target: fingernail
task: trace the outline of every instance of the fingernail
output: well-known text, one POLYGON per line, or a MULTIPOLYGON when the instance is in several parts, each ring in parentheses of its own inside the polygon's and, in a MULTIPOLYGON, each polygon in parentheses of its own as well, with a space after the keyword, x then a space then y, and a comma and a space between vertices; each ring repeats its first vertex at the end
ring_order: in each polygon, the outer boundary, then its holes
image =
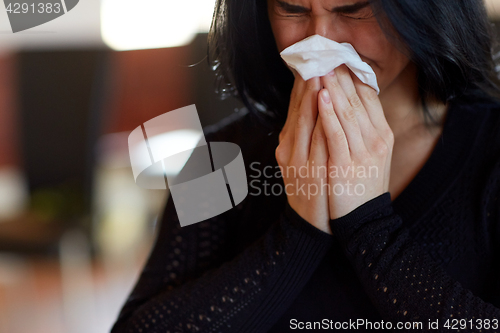
POLYGON ((325 89, 324 88, 321 92, 321 97, 325 104, 329 104, 331 101, 328 91, 325 89))
POLYGON ((333 70, 326 75, 330 76, 335 76, 335 70, 333 70))

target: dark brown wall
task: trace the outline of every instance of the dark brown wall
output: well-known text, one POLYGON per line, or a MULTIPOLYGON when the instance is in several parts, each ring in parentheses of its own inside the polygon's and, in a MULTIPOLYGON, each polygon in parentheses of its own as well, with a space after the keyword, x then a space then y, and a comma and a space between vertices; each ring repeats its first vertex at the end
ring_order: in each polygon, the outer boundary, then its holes
POLYGON ((148 120, 166 112, 188 105, 194 92, 191 88, 193 84, 192 73, 189 69, 191 55, 189 47, 179 47, 175 48, 143 50, 120 52, 114 52, 110 54, 110 68, 112 75, 110 100, 107 106, 108 110, 105 121, 104 132, 109 133, 127 131, 131 131, 138 126, 148 120))
POLYGON ((16 58, 14 54, 8 53, 0 54, 0 167, 15 166, 19 166, 19 150, 17 114, 18 110, 15 97, 17 81, 16 72, 16 58))

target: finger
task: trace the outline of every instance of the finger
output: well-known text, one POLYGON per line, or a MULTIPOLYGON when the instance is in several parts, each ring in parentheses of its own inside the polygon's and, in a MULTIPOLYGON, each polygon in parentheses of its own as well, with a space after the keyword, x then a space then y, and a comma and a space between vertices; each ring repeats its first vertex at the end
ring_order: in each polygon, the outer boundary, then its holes
POLYGON ((348 142, 343 127, 342 127, 335 111, 334 111, 329 92, 326 88, 320 91, 318 98, 319 120, 322 124, 323 131, 327 140, 327 145, 330 157, 335 163, 344 164, 351 162, 348 142))
MULTIPOLYGON (((283 128, 281 132, 279 137, 280 141, 284 138, 290 129, 295 124, 296 118, 305 86, 306 82, 298 74, 294 81, 294 85, 291 92, 290 100, 287 117, 283 128)), ((292 143, 293 141, 293 134, 292 136, 292 143)))
MULTIPOLYGON (((276 158, 280 164, 287 165, 290 163, 293 155, 295 142, 295 131, 297 120, 304 94, 306 90, 306 82, 297 74, 292 91, 290 104, 286 122, 284 127, 280 134, 280 143, 276 150, 276 158)), ((305 163, 303 159, 300 163, 305 163)))
POLYGON ((280 166, 285 166, 289 163, 294 140, 295 131, 290 129, 295 121, 296 110, 298 110, 298 103, 300 103, 300 97, 302 94, 303 88, 305 85, 304 79, 303 81, 301 77, 297 78, 294 81, 294 85, 292 89, 288 111, 287 117, 284 125, 279 135, 279 144, 276 149, 275 156, 277 161, 280 166))
POLYGON ((315 125, 318 113, 317 98, 320 88, 320 81, 319 77, 314 77, 307 81, 305 87, 296 119, 294 145, 292 153, 292 160, 303 163, 308 160, 311 143, 311 138, 315 125))
MULTIPOLYGON (((310 166, 321 166, 327 164, 329 155, 327 139, 323 127, 323 125, 319 117, 315 124, 312 134, 311 139, 310 152, 308 161, 310 166)), ((315 176, 326 178, 326 174, 318 174, 315 176)), ((320 170, 318 167, 318 172, 320 170)))
POLYGON ((365 106, 359 97, 353 80, 358 78, 349 69, 346 65, 338 67, 337 72, 338 81, 344 92, 350 104, 353 109, 361 131, 365 146, 370 150, 370 146, 375 140, 379 134, 372 123, 367 113, 365 106))
POLYGON ((365 84, 358 78, 354 75, 353 80, 358 96, 365 107, 365 109, 370 120, 374 127, 381 136, 387 139, 388 132, 392 132, 388 124, 379 98, 377 94, 375 89, 365 84))
MULTIPOLYGON (((393 132, 387 122, 381 103, 375 90, 371 87, 365 84, 357 77, 353 76, 353 82, 360 99, 365 106, 365 110, 379 137, 383 138, 389 150, 389 153, 386 158, 386 166, 384 178, 384 188, 388 190, 389 186, 390 174, 392 158, 392 153, 394 142, 393 132)), ((373 150, 378 150, 375 145, 373 150)), ((375 143, 378 140, 372 139, 375 143)))
POLYGON ((287 165, 290 160, 292 150, 294 141, 295 131, 289 129, 294 127, 294 123, 296 118, 295 114, 297 113, 300 101, 300 97, 302 94, 305 84, 304 80, 299 77, 294 80, 294 85, 292 89, 289 106, 287 117, 285 124, 282 130, 279 135, 279 144, 276 150, 275 155, 277 160, 280 165, 287 165))
POLYGON ((337 70, 335 70, 330 73, 322 77, 325 88, 328 90, 331 101, 333 105, 333 109, 337 115, 346 136, 349 146, 350 152, 361 153, 366 152, 366 149, 359 125, 353 108, 350 104, 338 80, 337 70))

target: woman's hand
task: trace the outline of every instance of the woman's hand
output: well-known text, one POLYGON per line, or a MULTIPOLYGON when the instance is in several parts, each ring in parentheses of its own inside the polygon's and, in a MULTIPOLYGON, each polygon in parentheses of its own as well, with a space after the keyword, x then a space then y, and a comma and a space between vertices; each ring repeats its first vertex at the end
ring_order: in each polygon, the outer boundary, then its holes
POLYGON ((331 219, 342 217, 366 202, 388 191, 389 186, 390 166, 394 141, 393 133, 387 122, 379 99, 375 90, 361 82, 344 64, 320 79, 323 88, 318 97, 319 119, 317 123, 321 122, 326 136, 329 155, 328 162, 329 178, 329 211, 331 219))
POLYGON ((318 117, 318 95, 321 88, 319 77, 304 81, 300 75, 294 73, 295 77, 294 86, 292 90, 287 119, 279 137, 280 142, 276 150, 276 158, 281 169, 289 204, 301 217, 324 232, 332 234, 329 226, 328 197, 326 189, 322 192, 322 186, 327 186, 328 182, 326 168, 328 160, 328 149, 321 122, 317 121, 318 117), (316 171, 319 166, 323 166, 324 171, 318 175, 316 171))

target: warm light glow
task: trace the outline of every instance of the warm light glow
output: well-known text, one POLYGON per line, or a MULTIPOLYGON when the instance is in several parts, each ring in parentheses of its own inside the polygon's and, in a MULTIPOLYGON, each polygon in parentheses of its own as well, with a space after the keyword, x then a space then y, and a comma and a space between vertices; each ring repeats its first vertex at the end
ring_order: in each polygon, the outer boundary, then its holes
MULTIPOLYGON (((177 152, 190 150, 196 147, 203 134, 197 131, 191 130, 177 130, 158 135, 148 138, 149 144, 153 146, 159 146, 163 147, 162 152, 162 156, 171 156, 176 154, 177 152)), ((177 175, 184 166, 190 156, 191 155, 184 155, 184 156, 169 160, 169 164, 165 164, 165 173, 168 175, 177 175)))
POLYGON ((107 45, 116 50, 127 50, 172 47, 189 44, 197 32, 205 32, 209 29, 214 6, 214 0, 134 0, 102 0, 101 7, 101 32, 103 40, 107 45))
POLYGON ((485 5, 488 11, 488 15, 492 18, 494 19, 498 19, 500 16, 500 0, 485 0, 485 5))

